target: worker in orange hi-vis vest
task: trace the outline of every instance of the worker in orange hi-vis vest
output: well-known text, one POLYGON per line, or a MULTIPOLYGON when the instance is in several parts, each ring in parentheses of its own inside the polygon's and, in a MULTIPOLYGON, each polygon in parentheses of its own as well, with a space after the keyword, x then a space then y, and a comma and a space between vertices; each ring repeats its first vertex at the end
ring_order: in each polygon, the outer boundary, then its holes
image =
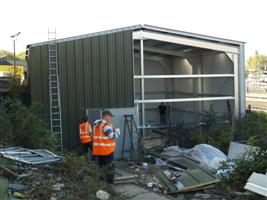
POLYGON ((87 117, 84 117, 82 123, 80 123, 79 128, 80 140, 83 146, 84 151, 89 157, 89 150, 90 148, 90 153, 91 155, 93 146, 92 142, 93 144, 92 133, 92 129, 87 117))
POLYGON ((97 156, 98 166, 101 168, 105 167, 103 170, 104 174, 103 175, 104 180, 108 183, 112 184, 114 182, 115 172, 115 167, 112 162, 113 160, 113 153, 115 152, 116 146, 116 140, 120 134, 120 130, 118 129, 114 129, 112 124, 110 121, 113 116, 111 112, 108 110, 104 110, 102 113, 102 119, 100 119, 96 120, 94 124, 93 145, 93 156, 97 156))

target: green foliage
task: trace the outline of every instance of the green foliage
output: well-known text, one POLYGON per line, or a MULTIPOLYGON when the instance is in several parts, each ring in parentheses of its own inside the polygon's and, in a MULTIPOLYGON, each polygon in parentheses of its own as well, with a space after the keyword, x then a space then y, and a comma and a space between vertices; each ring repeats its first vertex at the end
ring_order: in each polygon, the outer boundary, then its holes
POLYGON ((257 50, 254 55, 249 57, 248 61, 247 62, 247 66, 248 70, 253 72, 261 70, 267 70, 267 56, 265 55, 259 54, 259 53, 257 50))
POLYGON ((197 144, 204 143, 209 144, 218 148, 222 151, 226 153, 228 150, 229 143, 231 134, 231 126, 229 123, 225 122, 225 119, 221 117, 217 117, 216 113, 212 112, 205 112, 201 118, 200 121, 200 125, 196 127, 184 127, 178 126, 178 129, 173 133, 175 134, 171 134, 172 146, 174 141, 180 141, 177 144, 184 147, 191 147, 197 144))
POLYGON ((219 117, 213 112, 208 112, 203 115, 203 116, 201 120, 201 125, 194 135, 197 144, 198 143, 204 143, 209 144, 225 152, 229 151, 228 150, 230 138, 231 130, 231 126, 230 124, 225 122, 225 120, 219 117))
POLYGON ((253 172, 261 173, 264 174, 266 173, 267 161, 267 155, 266 151, 260 150, 256 151, 252 151, 249 153, 249 157, 247 160, 243 159, 239 159, 235 161, 235 166, 234 170, 230 173, 228 177, 224 177, 222 180, 222 186, 226 187, 229 190, 237 190, 242 191, 248 179, 253 172))
POLYGON ((9 60, 13 59, 13 53, 10 52, 5 50, 0 50, 0 58, 7 59, 11 59, 9 60))
POLYGON ((252 145, 258 146, 264 149, 267 149, 267 114, 265 113, 264 113, 253 112, 248 114, 237 122, 236 127, 234 133, 234 139, 237 141, 241 141, 241 140, 245 141, 249 141, 249 140, 254 144, 252 145))
MULTIPOLYGON (((70 177, 67 179, 73 182, 73 183, 78 181, 79 179, 79 183, 83 185, 80 188, 80 194, 84 193, 83 194, 83 196, 87 196, 89 200, 97 199, 96 196, 96 192, 99 190, 103 190, 107 192, 111 195, 110 199, 113 200, 125 199, 120 196, 120 194, 116 193, 110 185, 105 182, 101 179, 103 173, 96 164, 95 162, 89 161, 88 162, 88 157, 84 156, 81 156, 73 152, 65 152, 63 155, 65 159, 63 163, 58 163, 56 167, 62 171, 60 172, 64 175, 70 177)), ((74 199, 75 197, 71 198, 65 198, 68 199, 74 199)))
POLYGON ((227 187, 229 189, 242 190, 250 175, 254 172, 261 173, 265 174, 267 167, 267 143, 266 139, 267 129, 267 113, 257 113, 252 112, 239 120, 235 129, 234 134, 235 140, 242 140, 247 141, 247 144, 251 146, 258 147, 249 149, 249 155, 247 159, 239 159, 235 162, 235 166, 234 170, 230 173, 228 177, 224 177, 222 181, 222 185, 227 187))
MULTIPOLYGON (((0 50, 0 58, 11 60, 13 60, 14 54, 13 56, 13 52, 10 52, 6 50, 0 50)), ((25 52, 21 52, 17 54, 16 55, 16 60, 20 60, 22 61, 26 59, 25 52)))
POLYGON ((21 84, 21 79, 20 75, 16 73, 15 75, 9 78, 9 86, 10 92, 8 94, 10 97, 15 98, 21 100, 23 100, 23 96, 26 91, 26 87, 21 84))
POLYGON ((26 107, 21 101, 10 98, 0 98, 0 139, 1 143, 8 144, 8 146, 19 146, 29 148, 54 148, 57 142, 55 137, 52 134, 47 128, 47 125, 44 120, 33 113, 33 109, 35 106, 31 108, 26 107))
POLYGON ((17 60, 22 60, 20 61, 26 60, 26 53, 25 52, 21 52, 17 54, 16 57, 17 60))

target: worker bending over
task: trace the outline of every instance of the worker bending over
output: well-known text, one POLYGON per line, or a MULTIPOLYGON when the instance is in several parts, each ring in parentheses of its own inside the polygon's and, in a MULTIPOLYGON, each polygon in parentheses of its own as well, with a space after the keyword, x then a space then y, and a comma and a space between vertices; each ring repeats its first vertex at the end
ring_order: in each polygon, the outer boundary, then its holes
POLYGON ((90 158, 92 153, 93 144, 92 133, 92 129, 87 117, 85 117, 84 116, 83 121, 79 126, 79 128, 80 140, 83 146, 84 152, 88 155, 91 160, 93 158, 90 158), (90 155, 89 152, 89 148, 90 150, 90 155))
POLYGON ((112 124, 110 123, 111 117, 113 117, 112 113, 108 110, 104 110, 102 113, 102 119, 99 119, 95 121, 94 126, 93 147, 93 155, 98 157, 97 158, 99 167, 102 168, 104 167, 103 172, 104 172, 103 177, 106 182, 111 184, 114 182, 115 172, 115 167, 112 162, 113 160, 113 153, 115 152, 116 146, 116 140, 120 134, 120 133, 119 129, 114 129, 112 124))

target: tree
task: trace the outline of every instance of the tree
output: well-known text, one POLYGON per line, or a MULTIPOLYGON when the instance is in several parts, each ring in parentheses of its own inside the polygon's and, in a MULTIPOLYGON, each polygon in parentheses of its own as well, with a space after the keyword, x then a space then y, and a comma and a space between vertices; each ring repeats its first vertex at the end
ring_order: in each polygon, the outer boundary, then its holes
POLYGON ((4 50, 0 50, 0 58, 7 59, 11 59, 9 60, 13 59, 13 54, 11 52, 4 50))
POLYGON ((21 52, 17 54, 16 57, 17 60, 25 60, 26 58, 26 53, 25 52, 21 52))
MULTIPOLYGON (((13 53, 6 50, 0 50, 0 58, 11 60, 13 60, 13 53)), ((16 60, 25 60, 25 52, 21 52, 17 54, 16 55, 16 60)))
POLYGON ((267 70, 267 56, 259 53, 258 51, 255 51, 255 54, 252 56, 250 56, 247 62, 247 68, 249 72, 257 72, 261 70, 267 70))

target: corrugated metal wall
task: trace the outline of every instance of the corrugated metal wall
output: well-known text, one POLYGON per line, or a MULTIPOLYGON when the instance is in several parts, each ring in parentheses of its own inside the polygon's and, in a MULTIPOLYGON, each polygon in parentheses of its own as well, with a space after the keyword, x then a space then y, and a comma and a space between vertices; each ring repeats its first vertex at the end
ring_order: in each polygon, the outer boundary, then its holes
MULTIPOLYGON (((134 107, 133 76, 133 58, 132 35, 132 31, 123 31, 109 34, 62 42, 58 43, 58 60, 60 79, 62 110, 63 132, 63 142, 65 147, 70 148, 75 148, 80 144, 78 136, 78 125, 85 113, 85 108, 111 108, 134 107)), ((32 102, 37 101, 42 102, 49 112, 48 74, 48 45, 41 46, 34 46, 29 48, 28 62, 31 91, 31 98, 32 102)))

